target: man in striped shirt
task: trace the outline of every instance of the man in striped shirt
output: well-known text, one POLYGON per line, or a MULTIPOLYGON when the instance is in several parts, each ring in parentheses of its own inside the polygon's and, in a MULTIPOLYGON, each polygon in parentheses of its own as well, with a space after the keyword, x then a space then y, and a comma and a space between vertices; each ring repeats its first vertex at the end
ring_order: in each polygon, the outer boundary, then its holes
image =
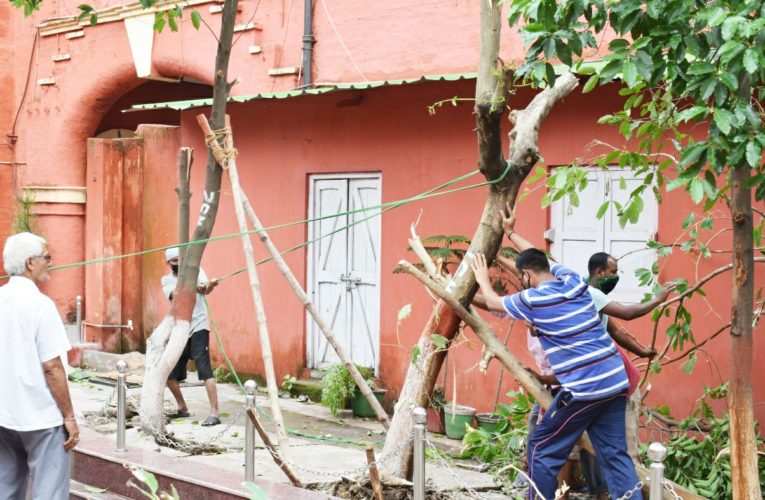
MULTIPOLYGON (((597 453, 612 497, 619 498, 639 482, 627 450, 624 421, 628 380, 620 354, 603 325, 589 293, 587 284, 573 271, 559 264, 550 265, 546 253, 532 247, 519 253, 516 264, 524 291, 500 298, 491 285, 485 257, 478 253, 472 266, 486 304, 490 310, 506 313, 531 325, 541 344, 562 387, 529 440, 528 455, 529 475, 545 499, 553 499, 557 484, 557 475, 578 438, 587 430, 597 453)), ((643 498, 638 491, 633 498, 643 498)), ((511 242, 514 233, 511 229, 509 235, 511 242)))

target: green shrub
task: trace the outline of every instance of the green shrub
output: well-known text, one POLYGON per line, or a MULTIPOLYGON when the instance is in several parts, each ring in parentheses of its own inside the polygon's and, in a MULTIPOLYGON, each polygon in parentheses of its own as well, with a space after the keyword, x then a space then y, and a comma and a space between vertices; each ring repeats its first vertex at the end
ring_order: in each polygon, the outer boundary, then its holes
MULTIPOLYGON (((356 384, 347 368, 342 364, 335 364, 330 367, 322 379, 323 386, 321 404, 329 409, 332 415, 336 415, 338 409, 345 408, 348 401, 354 396, 356 388, 356 384)), ((371 369, 356 365, 363 378, 373 387, 373 373, 371 369)))

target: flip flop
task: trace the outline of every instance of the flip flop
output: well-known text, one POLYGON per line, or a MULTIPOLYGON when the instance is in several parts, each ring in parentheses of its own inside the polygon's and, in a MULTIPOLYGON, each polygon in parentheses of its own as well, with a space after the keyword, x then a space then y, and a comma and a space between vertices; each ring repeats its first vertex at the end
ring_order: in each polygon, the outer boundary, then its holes
POLYGON ((168 418, 173 419, 185 418, 190 417, 190 413, 187 411, 178 411, 175 413, 167 415, 168 418))
POLYGON ((206 418, 201 424, 201 426, 212 426, 221 424, 221 421, 219 417, 213 416, 211 415, 206 418))

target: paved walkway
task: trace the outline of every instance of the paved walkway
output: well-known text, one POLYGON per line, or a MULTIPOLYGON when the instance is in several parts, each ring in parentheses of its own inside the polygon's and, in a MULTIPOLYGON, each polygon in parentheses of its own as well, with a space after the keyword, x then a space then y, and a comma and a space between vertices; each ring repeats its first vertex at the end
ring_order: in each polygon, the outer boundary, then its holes
MULTIPOLYGON (((345 414, 337 418, 332 416, 326 408, 314 403, 303 403, 293 399, 280 399, 287 426, 293 433, 290 437, 290 460, 296 473, 305 484, 313 485, 336 482, 342 476, 348 477, 364 471, 366 462, 364 446, 370 444, 374 446, 379 460, 384 436, 383 427, 375 421, 355 418, 345 414)), ((191 382, 182 389, 192 417, 171 421, 166 430, 180 440, 192 440, 198 443, 210 442, 221 449, 219 454, 207 455, 190 455, 181 451, 168 448, 160 448, 153 440, 134 429, 128 429, 126 436, 127 448, 152 450, 165 456, 178 457, 200 465, 209 464, 218 468, 241 473, 244 481, 244 396, 236 384, 218 384, 222 425, 204 428, 200 424, 210 411, 204 387, 200 384, 191 382)), ((508 498, 496 492, 496 487, 490 475, 456 467, 444 467, 429 460, 426 467, 429 485, 437 491, 454 493, 454 498, 463 498, 468 487, 481 493, 481 498, 508 498)), ((101 410, 114 391, 112 387, 87 381, 69 384, 78 416, 101 410)), ((288 480, 275 464, 258 438, 256 452, 256 476, 278 483, 288 484, 288 480)), ((116 424, 115 419, 79 418, 84 424, 104 434, 114 435, 116 424)), ((458 448, 461 442, 430 436, 439 448, 458 448)), ((263 409, 269 409, 268 398, 263 394, 257 394, 256 404, 263 409)), ((174 411, 175 405, 172 396, 166 391, 165 398, 167 412, 174 411)), ((140 388, 128 389, 128 396, 139 400, 140 388)), ((263 420, 274 442, 273 427, 264 415, 263 420)))

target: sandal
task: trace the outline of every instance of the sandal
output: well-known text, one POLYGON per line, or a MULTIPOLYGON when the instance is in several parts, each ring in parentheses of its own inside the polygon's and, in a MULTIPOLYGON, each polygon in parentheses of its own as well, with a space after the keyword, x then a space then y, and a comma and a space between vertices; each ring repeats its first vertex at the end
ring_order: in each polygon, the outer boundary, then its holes
POLYGON ((210 415, 201 424, 201 426, 212 426, 221 424, 221 421, 219 417, 210 415))
POLYGON ((190 417, 190 413, 187 411, 180 411, 180 410, 175 413, 167 415, 168 418, 173 419, 177 419, 190 417))

